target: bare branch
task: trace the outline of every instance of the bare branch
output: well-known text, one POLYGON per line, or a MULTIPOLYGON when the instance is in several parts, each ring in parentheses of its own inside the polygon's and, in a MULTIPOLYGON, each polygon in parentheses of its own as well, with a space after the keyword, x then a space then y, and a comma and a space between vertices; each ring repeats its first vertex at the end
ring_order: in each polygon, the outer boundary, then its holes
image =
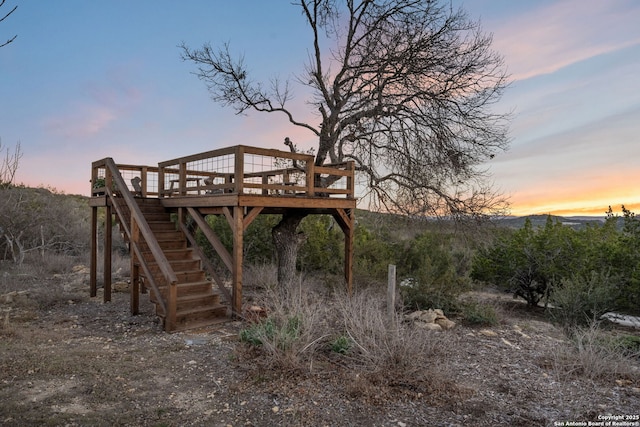
POLYGON ((292 124, 306 128, 318 137, 315 165, 327 162, 355 161, 372 208, 398 212, 457 216, 465 214, 475 215, 503 209, 507 202, 486 185, 487 175, 483 164, 507 147, 509 115, 494 112, 494 107, 509 83, 501 56, 491 50, 492 36, 483 33, 478 23, 470 20, 462 10, 454 10, 446 0, 348 0, 341 2, 330 0, 297 0, 294 4, 300 8, 312 34, 312 47, 303 72, 296 81, 313 91, 309 104, 322 121, 318 126, 297 122, 286 104, 292 98, 288 81, 283 86, 276 78, 268 91, 248 78, 243 58, 233 59, 226 44, 215 54, 208 45, 194 51, 183 45, 183 58, 198 64, 197 75, 206 83, 214 100, 243 114, 247 110, 284 113, 292 124))
MULTIPOLYGON (((4 21, 7 17, 11 15, 17 8, 17 6, 14 6, 11 10, 2 17, 0 18, 0 22, 4 21)), ((0 47, 3 47, 9 44, 14 41, 17 37, 17 35, 16 35, 4 42, 5 43, 0 44, 0 47)), ((0 7, 4 6, 5 0, 1 0, 0 3, 0 7)))
MULTIPOLYGON (((14 185, 15 176, 19 165, 19 162, 23 155, 20 142, 18 140, 12 154, 10 148, 7 148, 4 158, 0 164, 0 188, 7 188, 14 185)), ((0 141, 0 154, 3 150, 1 140, 0 141)))

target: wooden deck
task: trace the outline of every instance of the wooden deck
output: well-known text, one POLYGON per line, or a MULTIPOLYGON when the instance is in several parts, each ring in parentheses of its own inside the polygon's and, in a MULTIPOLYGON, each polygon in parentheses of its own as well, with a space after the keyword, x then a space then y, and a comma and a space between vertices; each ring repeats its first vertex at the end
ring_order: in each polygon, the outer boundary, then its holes
MULTIPOLYGON (((113 209, 121 222, 128 221, 122 233, 130 238, 135 249, 137 239, 144 240, 145 245, 155 246, 152 240, 156 239, 143 213, 137 207, 141 199, 157 199, 167 212, 178 214, 176 228, 182 231, 190 246, 195 246, 195 240, 184 224, 190 216, 206 236, 231 273, 233 279, 230 305, 235 316, 242 314, 242 262, 243 232, 259 214, 280 214, 293 211, 309 214, 331 214, 345 234, 345 281, 350 290, 352 283, 353 233, 356 202, 354 195, 354 163, 349 162, 318 167, 313 164, 314 158, 309 155, 241 145, 202 153, 162 162, 155 166, 117 164, 109 158, 93 162, 91 171, 92 193, 89 204, 92 208, 92 239, 91 294, 96 295, 97 209, 106 207, 109 218, 113 209), (234 234, 232 254, 227 252, 204 219, 205 215, 223 215, 228 221, 234 234)), ((165 259, 159 246, 154 249, 156 258, 153 262, 159 264, 164 276, 155 278, 160 282, 172 281, 171 263, 165 259)), ((105 300, 110 297, 110 256, 105 256, 105 300)), ((165 323, 165 329, 172 330, 171 312, 175 314, 175 301, 165 301, 169 321, 165 323)), ((132 263, 132 284, 136 279, 137 263, 145 262, 139 255, 132 263)), ((105 231, 105 247, 111 248, 110 238, 105 231)), ((132 294, 132 312, 138 310, 132 294)), ((110 220, 104 226, 111 228, 110 220)))

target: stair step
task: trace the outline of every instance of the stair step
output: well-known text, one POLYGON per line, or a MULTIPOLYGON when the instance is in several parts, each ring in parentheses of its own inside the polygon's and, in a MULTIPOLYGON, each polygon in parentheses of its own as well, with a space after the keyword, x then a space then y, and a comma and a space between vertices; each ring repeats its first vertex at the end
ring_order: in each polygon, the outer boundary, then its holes
POLYGON ((178 324, 174 331, 177 332, 194 329, 203 328, 228 322, 232 320, 226 313, 224 316, 214 317, 209 319, 201 320, 191 321, 186 324, 178 324))
MULTIPOLYGON (((177 283, 177 292, 178 298, 185 297, 191 295, 200 295, 213 292, 213 287, 210 281, 203 280, 203 281, 190 282, 186 283, 177 283)), ((165 299, 166 297, 167 290, 166 286, 160 286, 159 288, 160 292, 165 299)), ((151 295, 154 303, 157 301, 153 300, 156 297, 152 294, 151 295)))
POLYGON ((197 308, 176 312, 176 330, 192 329, 194 325, 205 326, 212 324, 219 323, 222 321, 227 321, 227 307, 220 305, 213 307, 201 308, 197 308))
POLYGON ((156 238, 158 242, 169 240, 185 240, 184 233, 183 235, 182 231, 176 230, 171 230, 165 231, 161 230, 153 233, 156 238))
POLYGON ((206 280, 206 276, 204 271, 200 269, 196 270, 174 271, 174 272, 178 280, 178 284, 183 284, 197 282, 206 280))
POLYGON ((147 221, 149 226, 154 233, 157 231, 176 231, 176 227, 174 222, 170 221, 147 221))
MULTIPOLYGON (((136 198, 138 205, 149 227, 153 232, 155 240, 163 252, 177 278, 176 291, 177 295, 176 308, 176 324, 174 330, 184 330, 212 325, 231 320, 227 316, 228 308, 221 304, 221 298, 220 294, 211 281, 207 280, 202 265, 201 260, 194 249, 189 247, 184 233, 176 228, 176 224, 172 220, 172 215, 163 206, 160 199, 136 198)), ((149 298, 156 306, 156 314, 166 321, 166 315, 159 304, 158 298, 167 299, 168 287, 157 263, 149 249, 149 245, 143 239, 140 244, 141 255, 147 264, 149 272, 159 286, 159 296, 154 292, 149 292, 149 298)), ((121 230, 125 235, 131 223, 131 214, 125 200, 117 200, 121 215, 119 219, 121 230)), ((149 280, 141 268, 140 275, 145 282, 149 280)))

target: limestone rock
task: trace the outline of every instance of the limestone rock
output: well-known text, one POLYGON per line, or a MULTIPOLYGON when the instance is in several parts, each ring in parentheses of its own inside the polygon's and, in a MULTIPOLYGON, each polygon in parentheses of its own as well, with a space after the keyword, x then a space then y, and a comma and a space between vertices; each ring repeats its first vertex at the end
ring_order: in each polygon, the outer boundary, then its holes
POLYGON ((405 319, 413 323, 418 327, 427 330, 447 330, 453 328, 456 323, 448 319, 444 314, 443 310, 439 309, 430 309, 428 310, 421 310, 410 313, 404 317, 405 319))
POLYGON ((431 331, 440 331, 444 329, 438 324, 436 323, 428 323, 419 321, 414 324, 419 328, 431 331))
POLYGON ((435 320, 435 324, 439 325, 442 329, 447 330, 451 329, 455 326, 455 322, 451 321, 445 317, 443 318, 439 318, 435 320))
POLYGON ((119 281, 112 284, 112 288, 114 292, 120 292, 125 293, 129 292, 129 284, 125 281, 119 281))

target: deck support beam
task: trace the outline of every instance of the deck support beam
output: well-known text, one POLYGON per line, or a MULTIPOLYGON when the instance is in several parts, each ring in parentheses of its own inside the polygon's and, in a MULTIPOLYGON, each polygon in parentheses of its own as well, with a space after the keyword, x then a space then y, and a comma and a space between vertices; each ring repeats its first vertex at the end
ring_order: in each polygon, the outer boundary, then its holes
POLYGON ((112 278, 111 270, 112 264, 112 207, 110 203, 107 203, 106 208, 105 218, 104 241, 104 285, 103 302, 111 302, 112 278))
POLYGON ((348 293, 351 294, 353 286, 353 260, 355 219, 353 209, 335 209, 333 216, 336 221, 341 228, 344 234, 344 275, 348 293))
POLYGON ((97 293, 97 257, 98 247, 97 243, 98 235, 97 221, 98 213, 98 207, 91 207, 91 223, 90 262, 90 297, 96 297, 97 293))
MULTIPOLYGON (((233 232, 233 268, 232 275, 233 279, 232 288, 232 308, 234 316, 242 316, 242 289, 243 277, 242 273, 243 267, 243 243, 244 225, 243 208, 239 206, 234 206, 233 211, 231 225, 233 232)), ((227 209, 225 209, 226 214, 227 209)))

